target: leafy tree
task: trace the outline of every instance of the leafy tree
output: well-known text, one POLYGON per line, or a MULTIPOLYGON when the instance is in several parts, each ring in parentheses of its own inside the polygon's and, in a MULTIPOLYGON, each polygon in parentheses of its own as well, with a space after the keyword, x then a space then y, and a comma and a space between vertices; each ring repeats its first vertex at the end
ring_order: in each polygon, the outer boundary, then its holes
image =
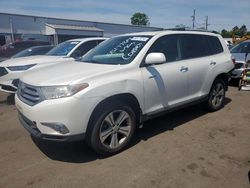
POLYGON ((188 28, 183 24, 179 24, 179 25, 174 26, 177 28, 188 28))
POLYGON ((133 14, 131 18, 131 24, 134 25, 139 25, 148 26, 150 24, 149 19, 149 17, 144 13, 137 12, 133 14))
POLYGON ((233 37, 232 36, 232 32, 228 31, 225 29, 224 28, 221 32, 222 37, 227 38, 233 37))
POLYGON ((246 25, 242 25, 240 28, 237 26, 233 27, 231 31, 226 31, 228 30, 224 29, 221 31, 221 35, 225 38, 229 38, 235 35, 241 36, 241 37, 245 35, 250 35, 250 34, 249 30, 248 32, 247 29, 246 25))
POLYGON ((242 25, 239 30, 240 37, 241 36, 243 36, 247 34, 247 30, 246 25, 242 25))
POLYGON ((239 27, 237 26, 235 26, 232 30, 232 35, 240 35, 239 31, 239 27))

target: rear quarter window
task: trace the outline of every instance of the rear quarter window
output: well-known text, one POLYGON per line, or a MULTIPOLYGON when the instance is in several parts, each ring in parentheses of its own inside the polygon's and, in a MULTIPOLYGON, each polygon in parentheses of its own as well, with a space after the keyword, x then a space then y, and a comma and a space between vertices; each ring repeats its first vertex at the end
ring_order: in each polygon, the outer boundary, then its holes
POLYGON ((185 34, 181 36, 180 40, 182 55, 182 59, 186 59, 202 57, 210 55, 210 51, 208 45, 207 47, 207 42, 205 37, 204 36, 204 35, 186 34, 185 34))
POLYGON ((218 54, 223 52, 223 48, 219 39, 217 38, 219 37, 211 36, 205 36, 207 41, 208 46, 210 51, 210 55, 213 55, 218 54))

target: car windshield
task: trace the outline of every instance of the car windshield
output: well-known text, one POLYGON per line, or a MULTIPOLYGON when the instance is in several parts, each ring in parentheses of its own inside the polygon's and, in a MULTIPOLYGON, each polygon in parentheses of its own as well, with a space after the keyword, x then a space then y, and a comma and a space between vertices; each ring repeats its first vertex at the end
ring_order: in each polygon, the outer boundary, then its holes
POLYGON ((235 46, 231 49, 231 53, 250 53, 250 42, 244 42, 242 43, 241 43, 235 46))
POLYGON ((44 46, 42 47, 34 47, 26 49, 17 53, 13 56, 11 57, 13 58, 24 57, 34 55, 43 55, 49 51, 52 47, 53 46, 44 46))
POLYGON ((152 36, 122 36, 118 37, 115 37, 103 42, 91 51, 84 56, 82 57, 80 61, 83 61, 88 63, 109 64, 126 64, 131 63, 136 56, 144 46, 149 40, 152 36))
POLYGON ((62 43, 61 43, 57 46, 50 50, 47 54, 47 55, 56 56, 67 56, 70 51, 78 44, 81 42, 79 41, 66 41, 62 43))

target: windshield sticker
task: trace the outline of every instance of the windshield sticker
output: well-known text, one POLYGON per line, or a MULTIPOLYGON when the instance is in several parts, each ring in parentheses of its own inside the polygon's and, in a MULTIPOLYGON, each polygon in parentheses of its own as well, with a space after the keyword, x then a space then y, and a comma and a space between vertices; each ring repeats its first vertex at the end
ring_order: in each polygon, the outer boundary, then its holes
POLYGON ((80 42, 78 41, 74 41, 70 42, 70 44, 78 44, 80 42))
POLYGON ((150 38, 146 37, 134 37, 130 40, 135 41, 141 41, 145 42, 150 38))
POLYGON ((131 58, 132 56, 138 52, 145 42, 146 41, 150 38, 147 37, 131 37, 121 42, 108 53, 111 54, 124 54, 120 57, 124 60, 127 60, 131 58))
POLYGON ((140 48, 142 45, 142 43, 138 43, 140 44, 135 45, 133 49, 132 47, 132 50, 128 53, 124 53, 122 57, 125 61, 126 60, 130 59, 133 55, 137 53, 137 52, 140 48))

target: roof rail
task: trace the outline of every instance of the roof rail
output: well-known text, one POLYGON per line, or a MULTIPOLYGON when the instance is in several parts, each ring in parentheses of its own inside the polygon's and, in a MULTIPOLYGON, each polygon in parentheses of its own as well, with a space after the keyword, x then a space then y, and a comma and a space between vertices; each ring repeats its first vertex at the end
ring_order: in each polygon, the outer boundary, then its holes
POLYGON ((213 31, 209 30, 197 29, 192 29, 186 28, 182 27, 184 28, 180 27, 181 28, 167 28, 163 30, 181 31, 195 31, 204 32, 208 32, 217 34, 221 34, 219 32, 212 30, 213 31))

